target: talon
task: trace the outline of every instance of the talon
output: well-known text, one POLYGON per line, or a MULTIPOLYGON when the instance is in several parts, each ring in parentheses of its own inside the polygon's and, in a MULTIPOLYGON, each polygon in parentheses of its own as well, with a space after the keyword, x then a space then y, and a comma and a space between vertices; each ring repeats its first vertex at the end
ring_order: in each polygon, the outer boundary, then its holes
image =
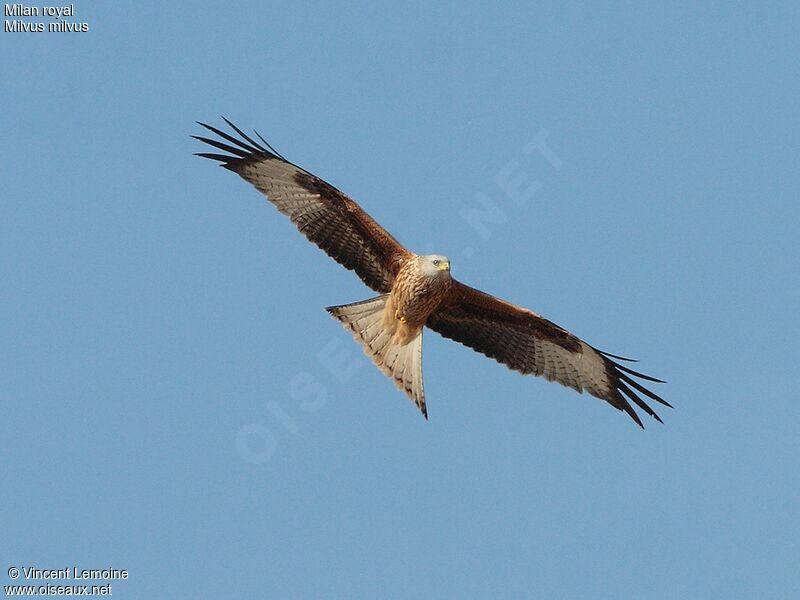
POLYGON ((399 311, 396 311, 395 314, 395 318, 401 322, 403 324, 407 323, 407 319, 399 314, 399 311))

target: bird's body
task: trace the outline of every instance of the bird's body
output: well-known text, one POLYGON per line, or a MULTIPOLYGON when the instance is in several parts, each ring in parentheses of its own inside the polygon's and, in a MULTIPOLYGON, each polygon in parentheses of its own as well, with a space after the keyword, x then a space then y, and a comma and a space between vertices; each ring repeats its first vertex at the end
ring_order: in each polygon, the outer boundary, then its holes
POLYGON ((446 257, 435 255, 425 256, 411 255, 401 261, 390 292, 367 301, 327 308, 329 312, 343 323, 349 330, 382 372, 393 379, 397 386, 404 390, 427 417, 427 410, 424 399, 421 362, 423 328, 431 315, 447 297, 452 285, 449 261, 446 257))
POLYGON ((629 400, 658 420, 662 420, 636 392, 667 406, 671 405, 630 377, 656 382, 660 380, 638 373, 612 360, 630 360, 602 352, 537 314, 460 283, 451 277, 449 259, 439 255, 416 255, 405 248, 347 196, 323 180, 286 160, 261 138, 262 145, 225 120, 242 138, 237 138, 211 126, 200 124, 226 141, 194 136, 227 154, 199 153, 203 157, 215 160, 253 184, 312 241, 343 266, 353 271, 380 296, 352 304, 328 307, 328 311, 348 329, 383 373, 392 378, 427 416, 422 377, 422 336, 426 327, 474 349, 522 373, 538 375, 603 399, 642 425, 629 400))
POLYGON ((450 275, 448 259, 438 255, 422 256, 414 255, 404 262, 395 279, 387 304, 386 318, 395 320, 411 329, 420 329, 446 296, 451 288, 452 282, 450 275))

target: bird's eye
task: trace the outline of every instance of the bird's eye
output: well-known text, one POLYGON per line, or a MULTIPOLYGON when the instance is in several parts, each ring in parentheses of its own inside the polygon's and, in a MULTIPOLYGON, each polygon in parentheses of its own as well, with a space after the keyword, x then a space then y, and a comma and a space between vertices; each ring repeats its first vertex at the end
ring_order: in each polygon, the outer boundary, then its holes
POLYGON ((433 265, 435 266, 438 266, 440 263, 441 262, 437 259, 433 261, 433 265))

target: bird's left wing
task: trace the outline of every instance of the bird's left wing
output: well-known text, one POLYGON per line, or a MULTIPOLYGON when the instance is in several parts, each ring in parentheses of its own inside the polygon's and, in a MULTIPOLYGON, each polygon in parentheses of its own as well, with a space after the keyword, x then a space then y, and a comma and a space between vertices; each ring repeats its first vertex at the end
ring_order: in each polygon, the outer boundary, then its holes
POLYGON ((585 390, 592 395, 605 400, 617 409, 625 411, 639 426, 643 424, 627 399, 661 422, 659 416, 636 392, 667 406, 671 405, 630 377, 634 376, 658 383, 663 381, 635 372, 611 359, 629 360, 599 351, 557 325, 529 310, 519 307, 454 280, 450 295, 428 319, 427 326, 444 336, 459 342, 522 373, 541 376, 581 392, 585 390))
POLYGON ((202 157, 219 161, 222 166, 238 174, 257 188, 284 214, 289 217, 303 235, 348 269, 354 270, 367 285, 379 293, 389 292, 400 264, 410 253, 355 202, 330 184, 285 159, 258 135, 263 143, 257 143, 229 121, 224 119, 240 137, 235 137, 209 125, 198 123, 218 136, 221 140, 198 136, 193 137, 226 153, 197 153, 202 157))

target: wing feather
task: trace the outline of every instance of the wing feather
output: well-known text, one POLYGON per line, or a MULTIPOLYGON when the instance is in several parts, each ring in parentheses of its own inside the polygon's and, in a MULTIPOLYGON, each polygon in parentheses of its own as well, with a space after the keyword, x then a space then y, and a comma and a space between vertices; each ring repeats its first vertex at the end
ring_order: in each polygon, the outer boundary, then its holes
POLYGON ((280 212, 288 216, 302 234, 342 265, 354 271, 370 287, 381 294, 389 292, 400 264, 411 254, 355 202, 330 184, 290 162, 280 155, 257 133, 264 145, 256 142, 228 120, 223 118, 240 137, 236 137, 210 125, 198 124, 218 136, 221 140, 200 136, 194 138, 228 154, 210 153, 197 153, 202 157, 220 162, 222 166, 236 173, 252 184, 272 202, 280 212))
POLYGON ((661 418, 636 392, 666 406, 672 406, 654 393, 632 379, 629 375, 659 383, 663 381, 636 372, 618 364, 611 357, 626 360, 598 350, 552 322, 531 311, 504 301, 454 280, 449 296, 427 321, 427 326, 444 336, 459 342, 524 374, 533 374, 603 399, 619 410, 625 411, 638 425, 644 426, 628 399, 661 423, 661 418))

